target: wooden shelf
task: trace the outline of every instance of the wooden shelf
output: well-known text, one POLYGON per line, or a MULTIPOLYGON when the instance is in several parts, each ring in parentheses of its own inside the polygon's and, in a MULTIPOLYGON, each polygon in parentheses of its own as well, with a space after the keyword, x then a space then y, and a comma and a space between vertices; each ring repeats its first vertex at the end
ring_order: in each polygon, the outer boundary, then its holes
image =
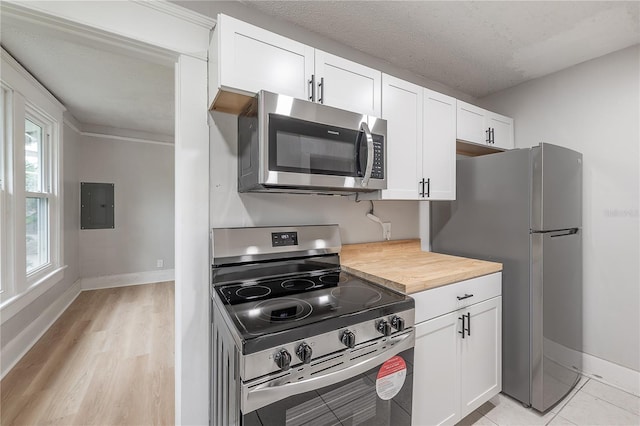
POLYGON ((460 155, 469 156, 479 156, 491 154, 506 151, 500 148, 496 148, 480 144, 457 140, 456 143, 456 153, 460 155))
POLYGON ((219 90, 209 110, 233 114, 237 115, 241 113, 253 98, 252 96, 245 95, 233 92, 223 90, 219 90))

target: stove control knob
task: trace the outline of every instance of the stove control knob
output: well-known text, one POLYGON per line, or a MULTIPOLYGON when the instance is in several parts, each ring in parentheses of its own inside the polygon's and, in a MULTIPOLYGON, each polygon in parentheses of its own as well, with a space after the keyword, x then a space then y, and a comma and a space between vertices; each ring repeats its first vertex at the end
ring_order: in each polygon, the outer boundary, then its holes
POLYGON ((282 371, 286 371, 290 368, 291 360, 291 356, 289 352, 285 349, 281 349, 274 355, 274 360, 276 364, 282 371))
POLYGON ((391 326, 398 331, 403 331, 405 327, 405 323, 404 319, 396 315, 394 315, 391 319, 391 326))
POLYGON ((297 356, 303 363, 308 364, 311 362, 312 354, 312 349, 307 343, 303 342, 296 349, 296 354, 297 356))
POLYGON ((352 331, 346 330, 342 334, 341 338, 341 342, 346 346, 349 348, 354 348, 356 339, 355 335, 352 331))
POLYGON ((387 321, 383 319, 379 321, 376 327, 377 331, 385 336, 387 336, 391 335, 392 331, 391 324, 387 321))

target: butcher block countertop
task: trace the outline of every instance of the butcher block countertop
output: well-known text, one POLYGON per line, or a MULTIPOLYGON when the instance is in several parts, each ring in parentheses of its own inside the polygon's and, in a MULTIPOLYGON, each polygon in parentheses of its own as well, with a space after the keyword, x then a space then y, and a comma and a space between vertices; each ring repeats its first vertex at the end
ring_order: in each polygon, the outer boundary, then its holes
POLYGON ((342 269, 349 273, 387 287, 409 294, 501 271, 503 264, 492 262, 422 251, 419 240, 399 240, 382 242, 343 245, 340 256, 342 269))

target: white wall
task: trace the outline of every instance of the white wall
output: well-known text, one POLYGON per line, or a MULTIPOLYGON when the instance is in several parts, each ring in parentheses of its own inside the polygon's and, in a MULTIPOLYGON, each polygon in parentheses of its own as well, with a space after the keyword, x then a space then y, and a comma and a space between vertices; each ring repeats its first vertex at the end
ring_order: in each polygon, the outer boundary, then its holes
MULTIPOLYGON (((211 191, 211 227, 296 225, 313 224, 339 224, 343 243, 369 242, 382 240, 382 231, 380 226, 365 217, 370 208, 370 201, 356 202, 346 197, 297 194, 260 194, 256 193, 238 194, 237 189, 237 117, 229 114, 219 113, 212 113, 213 120, 210 127, 211 161, 210 185, 211 191)), ((374 201, 375 214, 385 221, 392 221, 392 239, 418 238, 418 201, 395 202, 389 201, 374 201)))
POLYGON ((515 121, 515 138, 517 147, 529 147, 545 141, 583 152, 584 181, 583 198, 584 328, 583 333, 584 351, 589 354, 640 372, 640 278, 639 221, 640 161, 639 157, 640 135, 640 46, 628 48, 492 95, 481 100, 485 107, 513 117, 515 121))
MULTIPOLYGON (((79 181, 85 182, 115 183, 115 229, 95 229, 79 231, 80 273, 82 278, 132 273, 174 268, 174 146, 170 144, 158 144, 137 142, 82 135, 79 146, 78 165, 79 181), (155 267, 157 259, 162 259, 165 264, 162 268, 155 267)), ((70 209, 79 208, 79 204, 73 204, 70 209)))

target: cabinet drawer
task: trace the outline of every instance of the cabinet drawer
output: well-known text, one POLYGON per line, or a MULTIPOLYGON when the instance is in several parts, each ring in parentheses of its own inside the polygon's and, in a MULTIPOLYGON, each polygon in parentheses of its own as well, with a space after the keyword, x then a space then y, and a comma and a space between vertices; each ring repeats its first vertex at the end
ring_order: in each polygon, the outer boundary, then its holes
POLYGON ((419 323, 500 295, 501 296, 502 272, 496 273, 475 278, 417 293, 411 295, 415 300, 415 324, 419 323), (473 295, 460 300, 457 298, 461 297, 465 297, 465 295, 473 295))

